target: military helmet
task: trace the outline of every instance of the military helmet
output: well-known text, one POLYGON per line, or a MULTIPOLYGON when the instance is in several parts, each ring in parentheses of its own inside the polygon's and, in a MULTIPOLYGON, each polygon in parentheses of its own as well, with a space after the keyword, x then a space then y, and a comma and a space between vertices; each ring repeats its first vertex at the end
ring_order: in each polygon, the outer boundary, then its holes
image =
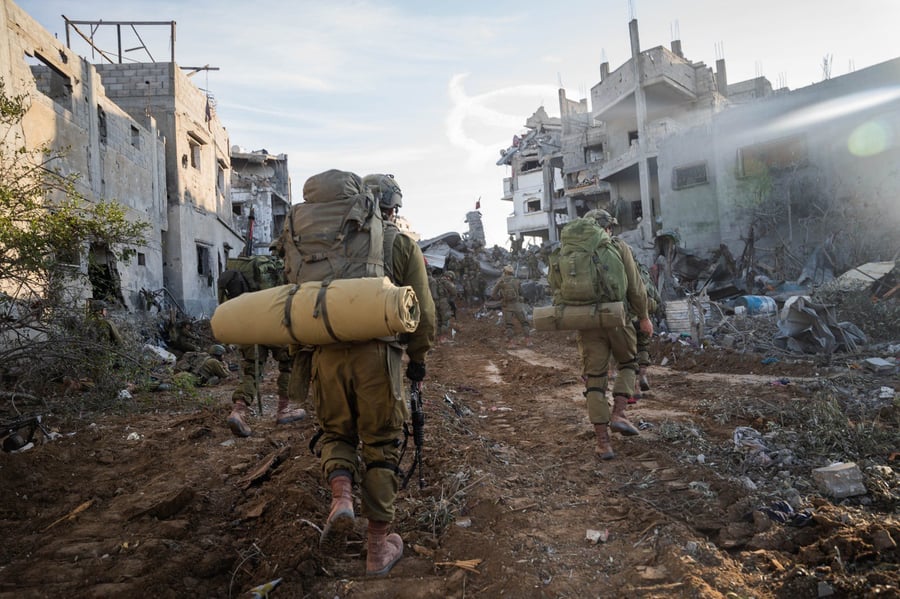
POLYGON ((455 280, 456 276, 454 272, 452 270, 448 270, 445 272, 445 276, 449 278, 451 280, 455 280))
POLYGON ((363 182, 372 192, 379 205, 382 210, 390 210, 402 207, 402 192, 393 174, 372 174, 364 177, 363 182))
POLYGON ((213 344, 208 348, 207 353, 214 356, 219 357, 223 356, 226 352, 225 346, 218 344, 213 344))
POLYGON ((594 219, 601 227, 606 228, 615 225, 619 225, 618 220, 605 210, 601 209, 593 209, 585 214, 585 218, 594 219))

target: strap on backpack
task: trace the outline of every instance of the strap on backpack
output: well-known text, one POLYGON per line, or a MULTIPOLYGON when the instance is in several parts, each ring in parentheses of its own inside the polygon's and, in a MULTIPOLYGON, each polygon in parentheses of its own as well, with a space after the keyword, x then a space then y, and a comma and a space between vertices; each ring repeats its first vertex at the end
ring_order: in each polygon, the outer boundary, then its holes
POLYGON ((291 337, 297 344, 302 344, 295 335, 292 328, 291 308, 294 297, 299 290, 300 286, 295 284, 291 288, 288 292, 284 308, 284 317, 282 323, 286 328, 291 337))

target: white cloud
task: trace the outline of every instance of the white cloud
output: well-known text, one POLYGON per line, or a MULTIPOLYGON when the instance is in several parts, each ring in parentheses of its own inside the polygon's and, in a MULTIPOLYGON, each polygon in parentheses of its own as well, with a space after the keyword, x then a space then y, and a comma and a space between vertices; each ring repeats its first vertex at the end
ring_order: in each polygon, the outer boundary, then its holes
MULTIPOLYGON (((523 129, 525 120, 542 104, 543 98, 556 98, 557 89, 551 86, 537 85, 523 85, 501 88, 474 96, 468 96, 462 85, 468 74, 457 74, 451 78, 448 88, 451 104, 451 108, 445 120, 446 135, 452 145, 465 151, 469 157, 466 166, 473 171, 497 161, 499 149, 508 146, 513 134, 523 129), (485 133, 492 129, 503 131, 502 136, 489 141, 485 141, 485 133), (531 104, 529 111, 524 113, 518 108, 527 103, 531 104), (495 109, 489 105, 501 102, 504 110, 495 109)), ((558 105, 545 106, 549 114, 558 113, 558 105)))

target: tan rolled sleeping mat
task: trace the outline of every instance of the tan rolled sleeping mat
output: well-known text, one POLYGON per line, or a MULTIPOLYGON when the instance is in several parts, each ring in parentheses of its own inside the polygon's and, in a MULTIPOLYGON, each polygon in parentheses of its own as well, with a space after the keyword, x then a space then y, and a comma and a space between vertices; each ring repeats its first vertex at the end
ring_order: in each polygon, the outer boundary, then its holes
POLYGON ((362 341, 412 332, 418 327, 420 313, 417 299, 412 287, 395 287, 387 277, 334 280, 324 287, 320 282, 307 282, 299 286, 290 284, 255 292, 245 293, 218 306, 211 320, 212 333, 220 343, 233 344, 290 345, 294 344, 317 345, 351 341, 362 341))
POLYGON ((632 324, 627 321, 623 301, 589 305, 560 305, 540 307, 535 307, 533 311, 533 325, 536 330, 550 331, 557 330, 580 330, 600 328, 613 328, 632 324))

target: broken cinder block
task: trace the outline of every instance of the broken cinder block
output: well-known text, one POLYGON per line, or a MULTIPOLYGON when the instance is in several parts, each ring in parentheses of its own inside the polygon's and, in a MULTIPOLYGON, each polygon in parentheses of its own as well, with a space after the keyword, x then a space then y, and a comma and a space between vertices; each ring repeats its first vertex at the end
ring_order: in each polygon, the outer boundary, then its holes
POLYGON ((856 463, 836 463, 825 467, 814 469, 812 473, 813 478, 822 494, 838 499, 867 494, 867 490, 863 482, 863 476, 856 463))

